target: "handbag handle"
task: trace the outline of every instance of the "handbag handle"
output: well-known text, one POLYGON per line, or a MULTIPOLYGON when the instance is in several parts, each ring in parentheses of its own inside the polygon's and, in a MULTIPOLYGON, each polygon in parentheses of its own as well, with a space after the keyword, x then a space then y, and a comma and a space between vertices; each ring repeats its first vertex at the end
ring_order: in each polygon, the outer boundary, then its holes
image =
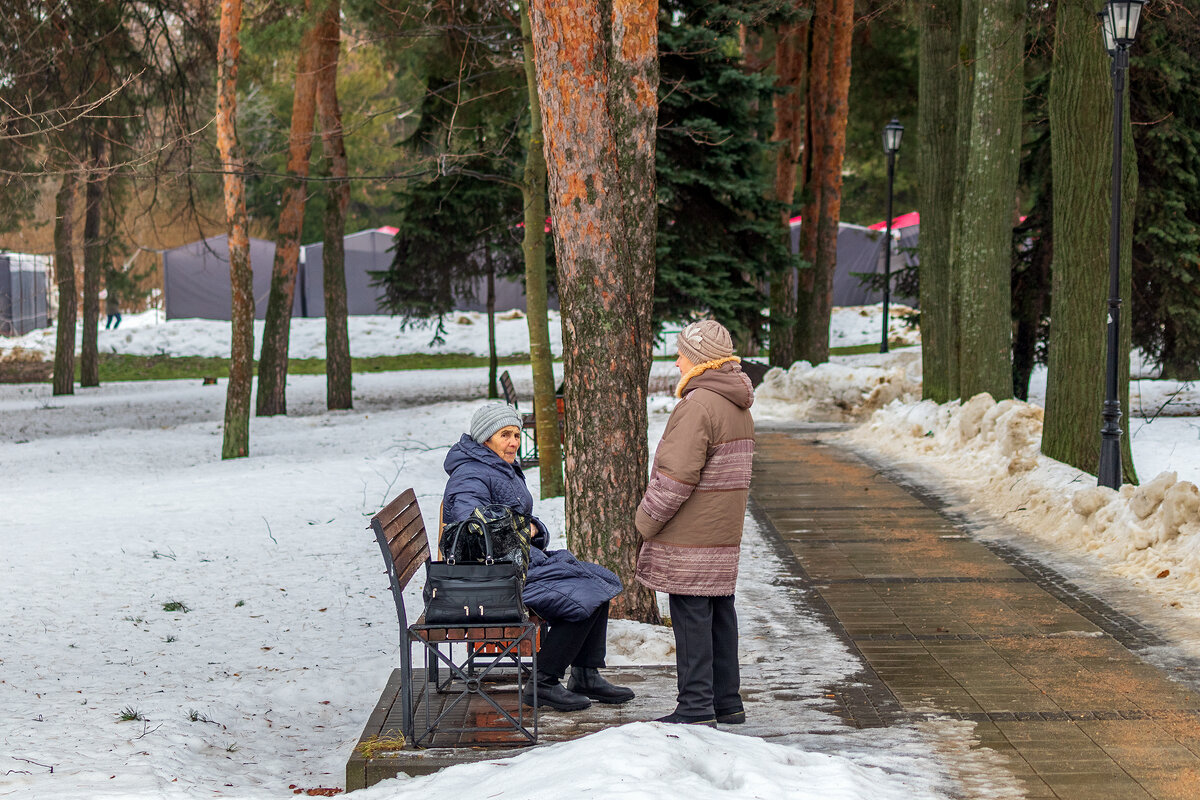
POLYGON ((477 521, 473 510, 472 515, 463 520, 457 527, 449 552, 446 558, 446 562, 451 565, 457 564, 457 558, 454 554, 458 552, 458 541, 464 528, 473 525, 480 528, 485 547, 485 564, 490 565, 495 561, 492 550, 492 542, 486 526, 481 519, 477 521))
POLYGON ((491 539, 487 526, 481 517, 479 523, 485 545, 485 559, 484 563, 491 566, 495 561, 493 556, 491 539))
POLYGON ((456 524, 454 537, 446 557, 446 562, 451 565, 457 564, 457 558, 455 554, 458 552, 458 541, 463 529, 468 525, 471 518, 469 517, 456 524))

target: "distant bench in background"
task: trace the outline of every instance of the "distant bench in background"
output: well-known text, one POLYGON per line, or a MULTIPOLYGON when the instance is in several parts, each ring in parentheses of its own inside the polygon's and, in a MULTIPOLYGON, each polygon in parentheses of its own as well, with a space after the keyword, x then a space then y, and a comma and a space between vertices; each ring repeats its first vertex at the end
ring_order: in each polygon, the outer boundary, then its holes
MULTIPOLYGON (((506 402, 521 414, 522 422, 522 436, 521 447, 518 453, 522 466, 537 466, 539 462, 539 456, 536 429, 536 412, 522 413, 520 409, 517 396, 509 371, 504 371, 499 378, 506 402)), ((562 398, 560 394, 556 398, 560 442, 563 442, 564 428, 564 408, 562 398)))

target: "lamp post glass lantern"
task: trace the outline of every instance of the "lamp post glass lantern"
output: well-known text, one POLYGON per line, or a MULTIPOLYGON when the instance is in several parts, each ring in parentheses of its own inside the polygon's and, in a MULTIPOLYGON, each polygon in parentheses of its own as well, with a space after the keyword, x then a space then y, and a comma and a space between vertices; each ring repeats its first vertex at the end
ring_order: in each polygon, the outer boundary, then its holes
POLYGON ((1104 45, 1112 59, 1113 105, 1110 245, 1109 252, 1109 297, 1107 303, 1107 354, 1098 479, 1098 484, 1118 490, 1122 482, 1120 447, 1121 430, 1120 425, 1121 413, 1118 392, 1118 354, 1120 343, 1120 320, 1121 316, 1120 273, 1121 184, 1123 157, 1124 99, 1126 76, 1129 64, 1128 51, 1134 40, 1144 0, 1110 0, 1099 15, 1104 45))
POLYGON ((893 211, 892 207, 895 157, 900 148, 904 127, 894 117, 883 129, 883 145, 887 160, 887 191, 884 269, 882 335, 880 349, 881 353, 888 353, 890 286, 890 266, 892 243, 892 221, 893 211))
POLYGON ((1106 34, 1111 35, 1114 41, 1118 46, 1127 48, 1133 43, 1140 19, 1140 14, 1145 0, 1111 0, 1107 4, 1103 13, 1106 18, 1106 34))

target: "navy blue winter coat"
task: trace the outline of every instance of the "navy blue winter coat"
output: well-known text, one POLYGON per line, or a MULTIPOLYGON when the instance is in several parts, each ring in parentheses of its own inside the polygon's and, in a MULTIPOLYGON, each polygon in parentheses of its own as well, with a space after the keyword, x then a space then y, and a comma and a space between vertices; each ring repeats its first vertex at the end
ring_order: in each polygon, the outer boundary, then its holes
MULTIPOLYGON (((529 571, 522 597, 526 605, 547 621, 577 622, 586 619, 603 603, 615 597, 622 589, 622 584, 615 574, 600 565, 579 561, 567 550, 543 551, 547 541, 546 525, 534 517, 539 532, 532 542, 529 571)), ((443 465, 449 477, 444 494, 442 521, 447 525, 467 518, 475 508, 495 503, 506 505, 524 514, 532 516, 533 501, 520 466, 506 462, 491 450, 464 434, 458 443, 451 447, 443 465)))

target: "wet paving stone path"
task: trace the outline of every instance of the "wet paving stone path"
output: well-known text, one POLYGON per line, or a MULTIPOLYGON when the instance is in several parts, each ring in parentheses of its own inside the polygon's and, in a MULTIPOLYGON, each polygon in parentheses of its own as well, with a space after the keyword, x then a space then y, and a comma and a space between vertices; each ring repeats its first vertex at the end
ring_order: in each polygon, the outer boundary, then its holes
POLYGON ((881 727, 932 716, 974 721, 980 745, 1000 753, 1030 798, 1121 800, 1125 798, 1200 798, 1200 694, 1196 675, 1170 676, 1140 656, 1138 650, 1163 644, 1151 630, 1072 585, 1048 567, 1013 550, 979 540, 933 501, 889 472, 813 432, 760 429, 752 487, 752 512, 779 544, 813 599, 814 608, 868 664, 861 681, 833 689, 842 716, 858 727, 881 727))

